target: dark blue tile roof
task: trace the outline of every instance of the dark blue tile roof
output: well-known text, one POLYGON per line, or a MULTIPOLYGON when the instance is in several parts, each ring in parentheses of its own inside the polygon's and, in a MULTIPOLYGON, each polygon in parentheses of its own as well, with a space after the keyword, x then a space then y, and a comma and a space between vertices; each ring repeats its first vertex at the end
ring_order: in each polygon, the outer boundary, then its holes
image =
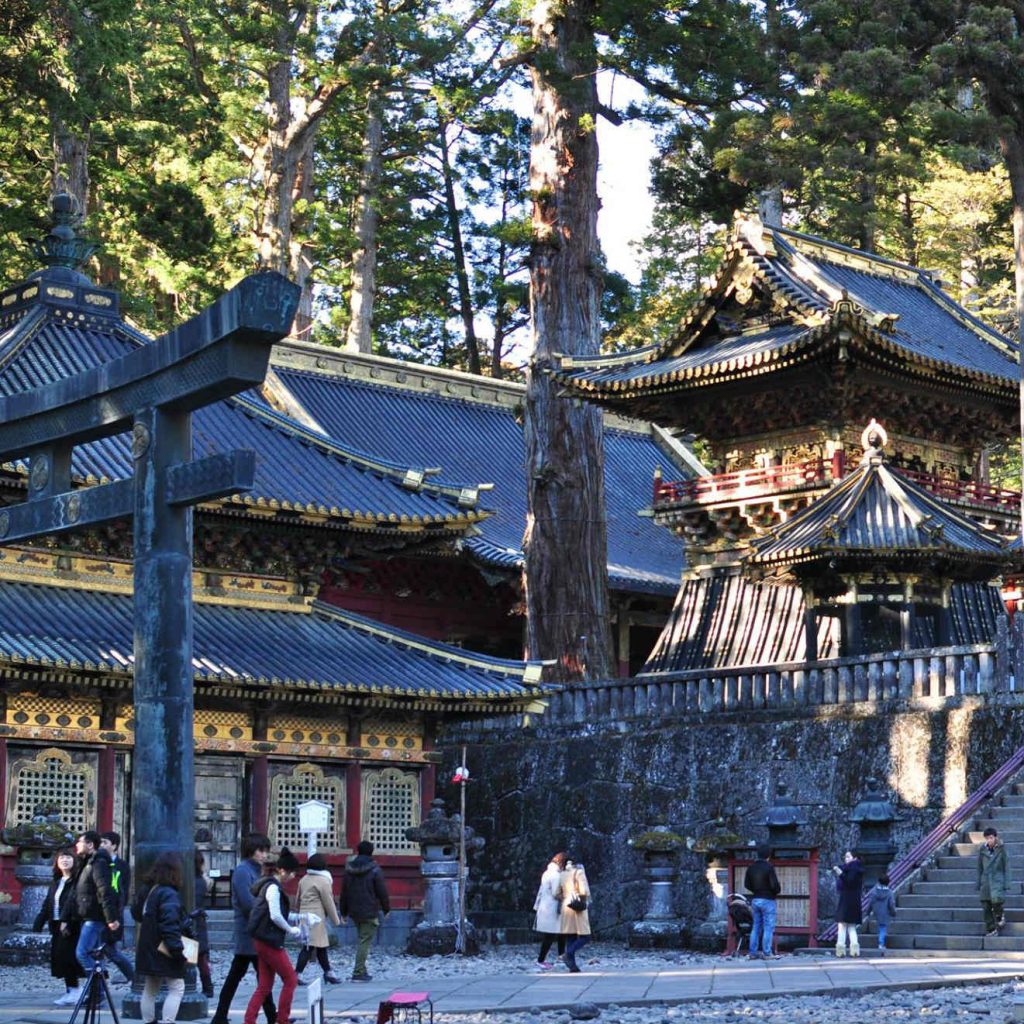
MULTIPOLYGON (((493 482, 496 488, 487 494, 487 503, 499 510, 497 515, 480 526, 483 536, 466 540, 465 547, 486 563, 511 569, 521 564, 521 545, 526 519, 526 491, 523 433, 512 408, 321 373, 277 366, 274 371, 306 412, 332 436, 343 437, 355 447, 387 459, 404 460, 421 467, 442 467, 441 481, 493 482)), ((666 530, 636 513, 650 503, 654 467, 669 464, 669 456, 646 434, 616 429, 605 429, 605 473, 611 584, 620 589, 674 594, 683 562, 679 541, 666 530)), ((673 466, 672 473, 686 473, 681 467, 673 466)))
MULTIPOLYGON (((1000 538, 874 457, 863 460, 860 466, 820 498, 755 542, 751 561, 761 564, 792 563, 839 554, 861 555, 875 560, 886 553, 907 555, 917 553, 930 561, 934 556, 968 558, 974 570, 979 560, 990 566, 1005 556, 1006 550, 1000 538)), ((991 575, 996 575, 996 568, 989 568, 991 575)))
POLYGON ((643 389, 723 373, 776 360, 802 347, 809 352, 814 342, 828 334, 824 330, 844 296, 856 314, 872 325, 879 342, 896 351, 909 364, 936 366, 957 376, 984 377, 1001 388, 1019 381, 1016 346, 943 293, 926 271, 783 229, 765 229, 762 241, 752 241, 750 226, 738 228, 718 284, 708 291, 694 318, 659 348, 650 347, 612 357, 576 357, 564 360, 558 378, 585 391, 632 394, 643 389), (728 291, 729 276, 741 262, 748 264, 761 288, 776 297, 792 318, 792 324, 747 334, 719 337, 704 331, 703 325, 728 291))
MULTIPOLYGON (((479 656, 394 629, 326 605, 314 604, 311 611, 268 610, 197 602, 194 609, 194 663, 196 680, 257 688, 288 685, 419 698, 458 698, 463 707, 467 702, 526 699, 539 688, 523 681, 528 663, 479 656)), ((24 583, 0 582, 0 660, 41 665, 93 669, 115 673, 130 672, 132 662, 133 606, 131 595, 24 583)), ((540 666, 532 665, 531 679, 540 666)))
MULTIPOLYGON (((451 496, 429 486, 414 491, 400 485, 406 466, 373 459, 307 429, 252 399, 237 397, 200 409, 193 416, 194 454, 199 457, 234 448, 250 448, 257 452, 256 479, 254 490, 231 501, 369 520, 456 524, 479 519, 483 510, 460 509, 451 496)), ((147 340, 113 318, 89 328, 76 327, 47 312, 32 311, 0 336, 0 394, 7 395, 44 385, 121 356, 147 340)), ((128 435, 120 435, 75 448, 73 468, 80 480, 121 479, 132 475, 128 435)))

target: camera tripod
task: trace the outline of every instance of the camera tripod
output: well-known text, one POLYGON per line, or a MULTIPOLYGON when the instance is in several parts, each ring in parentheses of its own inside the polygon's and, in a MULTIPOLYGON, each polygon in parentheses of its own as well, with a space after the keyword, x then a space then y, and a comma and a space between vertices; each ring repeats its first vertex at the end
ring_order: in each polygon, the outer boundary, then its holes
POLYGON ((70 1018, 68 1024, 76 1024, 81 1013, 81 1024, 98 1024, 102 1008, 101 997, 105 1000, 113 1019, 114 1024, 121 1024, 107 979, 105 963, 107 956, 106 948, 102 945, 89 952, 94 961, 94 966, 90 972, 70 1018))

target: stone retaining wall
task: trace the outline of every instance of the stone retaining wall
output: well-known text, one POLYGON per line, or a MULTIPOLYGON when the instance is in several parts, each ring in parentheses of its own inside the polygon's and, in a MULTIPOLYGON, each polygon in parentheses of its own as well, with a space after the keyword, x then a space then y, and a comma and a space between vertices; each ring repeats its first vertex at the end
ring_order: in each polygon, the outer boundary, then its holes
MULTIPOLYGON (((781 781, 810 820, 799 839, 821 846, 822 875, 856 840, 856 828, 845 821, 872 773, 883 781, 904 819, 895 828, 894 841, 902 854, 959 804, 1024 742, 1023 698, 1018 692, 981 696, 929 697, 762 710, 676 713, 671 717, 622 719, 597 726, 579 723, 483 733, 467 746, 472 783, 468 785, 467 821, 486 839, 486 848, 472 860, 471 911, 487 911, 492 919, 532 908, 538 880, 550 854, 564 848, 585 863, 594 893, 591 920, 596 932, 622 938, 629 923, 642 917, 645 896, 640 857, 627 844, 628 838, 661 823, 687 836, 701 836, 712 819, 723 814, 745 840, 767 838, 760 822, 781 781)), ((686 852, 676 893, 677 910, 691 931, 709 914, 710 896, 704 856, 686 852)), ((835 905, 834 882, 826 876, 820 886, 820 925, 828 924, 835 905)), ((447 767, 455 765, 458 746, 443 743, 447 767)), ((455 802, 458 793, 441 782, 438 793, 455 802)), ((1013 866, 1018 877, 1024 877, 1024 865, 1013 866)))

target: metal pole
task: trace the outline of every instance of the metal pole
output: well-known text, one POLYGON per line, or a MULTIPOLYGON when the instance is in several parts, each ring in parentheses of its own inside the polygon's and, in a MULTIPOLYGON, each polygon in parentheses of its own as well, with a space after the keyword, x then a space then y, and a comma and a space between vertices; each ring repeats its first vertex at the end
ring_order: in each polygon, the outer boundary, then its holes
MULTIPOLYGON (((466 918, 466 846, 465 842, 466 788, 467 781, 464 772, 460 787, 460 837, 459 860, 459 926, 457 947, 456 951, 464 953, 466 948, 465 938, 466 918)), ((461 767, 466 768, 466 746, 462 746, 461 767)))

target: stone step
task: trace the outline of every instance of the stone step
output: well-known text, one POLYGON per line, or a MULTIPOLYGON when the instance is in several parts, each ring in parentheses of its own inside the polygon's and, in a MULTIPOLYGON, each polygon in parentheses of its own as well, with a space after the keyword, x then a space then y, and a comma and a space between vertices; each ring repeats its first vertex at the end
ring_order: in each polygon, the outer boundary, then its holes
POLYGON ((997 832, 1018 830, 1022 817, 1018 809, 1000 808, 995 808, 982 817, 977 818, 973 823, 973 830, 983 831, 990 827, 996 828, 997 832))
POLYGON ((1007 793, 1002 798, 1000 802, 1002 807, 1014 807, 1024 809, 1024 793, 1007 793))
MULTIPOLYGON (((953 921, 983 923, 983 909, 978 901, 974 907, 944 907, 898 906, 897 919, 904 922, 909 921, 921 923, 930 921, 941 922, 953 921)), ((1024 924, 1024 908, 1007 908, 1004 904, 1004 915, 1009 923, 1024 924)))
MULTIPOLYGON (((957 855, 967 857, 977 857, 981 847, 973 843, 955 842, 951 844, 951 852, 957 855)), ((1017 843, 1008 843, 1004 844, 1008 855, 1011 859, 1024 857, 1024 842, 1017 843)))
MULTIPOLYGON (((900 914, 889 925, 889 934, 918 934, 926 931, 930 935, 953 936, 974 936, 980 940, 984 935, 983 923, 980 914, 977 921, 949 920, 931 920, 924 922, 904 919, 900 914)), ((1024 921, 1012 922, 1008 921, 1001 932, 1001 937, 1017 937, 1024 943, 1024 921)))
MULTIPOLYGON (((915 892, 897 895, 897 904, 900 912, 911 908, 956 910, 980 907, 980 903, 976 892, 970 895, 957 895, 947 896, 927 894, 915 892)), ((1011 895, 1005 900, 1004 909, 1024 910, 1024 896, 1018 895, 1011 895)))
MULTIPOLYGON (((1024 829, 1006 830, 998 829, 1000 837, 1004 843, 1024 843, 1024 829)), ((960 841, 973 843, 980 846, 984 841, 983 829, 964 831, 960 836, 960 841)))
MULTIPOLYGON (((989 938, 982 936, 944 935, 929 933, 907 934, 888 934, 886 948, 967 952, 997 951, 1004 952, 1019 951, 1024 952, 1024 937, 1006 937, 1000 936, 989 938)), ((877 937, 864 935, 863 947, 870 941, 872 949, 877 946, 877 937)))
POLYGON ((936 860, 935 864, 924 869, 926 877, 941 880, 939 876, 950 881, 976 878, 977 873, 977 861, 955 855, 940 855, 936 860))
MULTIPOLYGON (((973 896, 977 899, 977 888, 975 883, 970 881, 943 882, 930 880, 926 881, 913 883, 912 892, 918 895, 964 896, 973 896)), ((1019 895, 1022 891, 1020 882, 1011 882, 1008 888, 1007 895, 1019 895)))

